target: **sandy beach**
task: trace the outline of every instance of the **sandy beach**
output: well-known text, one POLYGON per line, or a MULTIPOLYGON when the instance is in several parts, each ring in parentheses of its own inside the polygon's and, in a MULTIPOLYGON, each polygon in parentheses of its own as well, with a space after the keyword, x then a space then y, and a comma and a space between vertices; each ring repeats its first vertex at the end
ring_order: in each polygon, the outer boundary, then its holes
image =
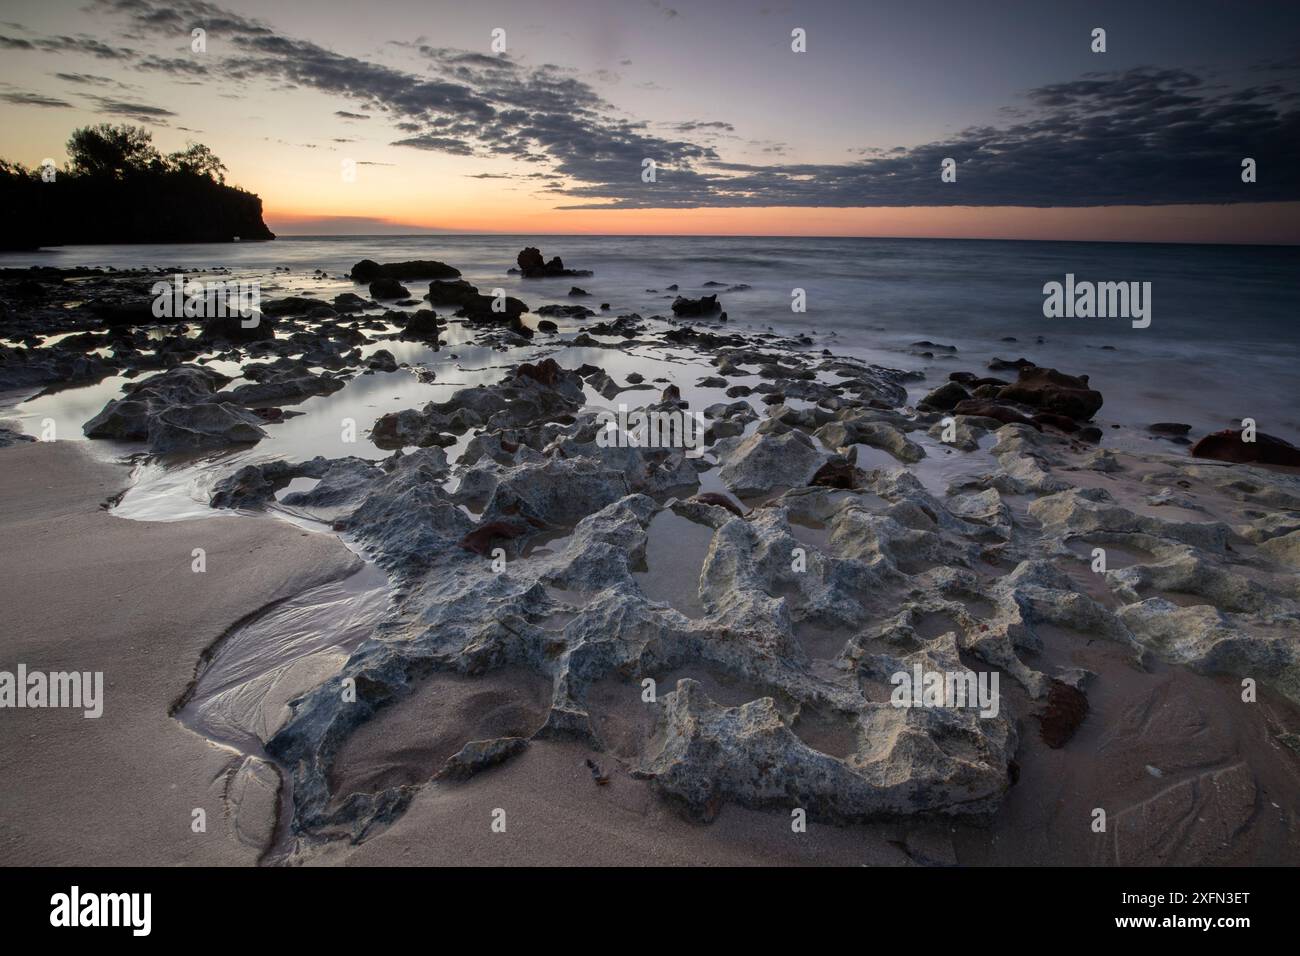
POLYGON ((7 609, 2 656, 7 669, 20 661, 41 670, 103 671, 105 692, 103 716, 88 720, 77 710, 9 710, 0 724, 0 773, 7 783, 0 818, 0 854, 11 865, 100 865, 255 864, 274 823, 277 801, 255 792, 231 801, 231 754, 186 730, 168 714, 191 680, 202 654, 243 618, 305 589, 348 574, 359 561, 331 535, 307 533, 286 524, 246 519, 164 523, 124 521, 101 507, 129 484, 129 468, 99 462, 74 443, 32 443, 5 449, 0 474, 0 603, 7 609), (202 575, 191 570, 193 548, 205 548, 208 568, 202 575), (207 833, 191 831, 193 809, 207 811, 207 833))
POLYGON ((3 850, 14 863, 306 865, 1086 865, 1291 863, 1299 856, 1300 643, 1296 637, 1300 474, 1287 441, 1166 423, 1150 429, 1120 425, 1086 375, 922 339, 896 349, 897 367, 838 351, 834 333, 785 335, 728 324, 717 292, 666 293, 670 315, 588 308, 563 295, 568 275, 512 280, 557 302, 496 312, 470 282, 432 278, 421 302, 391 303, 383 274, 447 274, 449 264, 359 262, 350 274, 268 275, 263 327, 246 330, 224 319, 157 327, 132 302, 136 274, 40 275, 40 300, 11 322, 3 372, 12 396, 0 459, 0 597, 10 616, 0 666, 104 673, 103 717, 62 709, 5 711, 3 850), (893 685, 914 671, 999 681, 997 696, 982 701, 898 700, 893 685), (52 336, 68 293, 114 304, 113 323, 86 316, 52 336), (639 437, 628 409, 678 422, 666 443, 639 437), (30 440, 49 421, 92 442, 30 440))

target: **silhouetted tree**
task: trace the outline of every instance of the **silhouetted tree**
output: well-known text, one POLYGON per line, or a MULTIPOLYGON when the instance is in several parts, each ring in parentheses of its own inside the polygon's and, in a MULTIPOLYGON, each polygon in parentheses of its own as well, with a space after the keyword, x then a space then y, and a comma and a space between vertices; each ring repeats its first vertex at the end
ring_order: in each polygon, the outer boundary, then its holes
POLYGON ((183 150, 162 156, 153 145, 150 131, 137 126, 102 124, 75 130, 67 144, 70 160, 65 170, 32 169, 0 159, 0 249, 24 249, 70 243, 185 242, 227 242, 237 237, 244 240, 273 239, 262 218, 261 200, 252 193, 225 184, 225 167, 206 145, 191 143, 183 150))
POLYGON ((206 145, 190 142, 185 150, 172 153, 167 156, 165 162, 168 169, 179 173, 206 177, 218 183, 224 183, 225 166, 206 145))
POLYGON ((152 144, 152 134, 146 129, 126 124, 119 126, 104 123, 75 130, 68 141, 69 169, 73 174, 97 177, 108 176, 119 179, 129 174, 144 171, 160 162, 159 154, 152 144))

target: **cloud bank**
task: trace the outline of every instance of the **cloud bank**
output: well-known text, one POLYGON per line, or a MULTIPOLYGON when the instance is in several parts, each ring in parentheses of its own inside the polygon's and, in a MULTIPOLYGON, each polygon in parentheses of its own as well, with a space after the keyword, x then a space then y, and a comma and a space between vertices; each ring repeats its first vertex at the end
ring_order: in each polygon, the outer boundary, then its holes
MULTIPOLYGON (((560 208, 1011 206, 1033 207, 1253 202, 1300 200, 1300 104, 1293 70, 1285 64, 1260 64, 1262 82, 1244 89, 1213 84, 1190 70, 1147 67, 1116 73, 1097 73, 1027 91, 1024 105, 1006 110, 1009 125, 971 127, 946 140, 905 148, 865 149, 853 162, 820 164, 755 164, 727 162, 715 146, 691 138, 735 129, 726 120, 681 120, 657 134, 646 123, 629 120, 573 72, 551 64, 530 67, 515 58, 402 42, 428 65, 427 76, 339 53, 200 0, 95 0, 93 7, 124 23, 133 43, 168 32, 185 37, 198 26, 230 53, 191 58, 157 56, 88 36, 0 36, 0 47, 117 60, 182 81, 308 88, 339 98, 337 117, 388 121, 397 146, 462 156, 506 157, 540 168, 516 178, 544 182, 560 208), (1259 166, 1258 182, 1241 183, 1241 160, 1249 155, 1259 166), (941 182, 941 162, 956 160, 956 182, 941 182), (641 175, 644 159, 655 160, 657 182, 644 183, 641 175)), ((164 108, 101 98, 102 111, 156 121, 175 114, 164 108)), ((15 104, 27 95, 31 106, 63 105, 39 94, 18 92, 4 97, 15 104)))

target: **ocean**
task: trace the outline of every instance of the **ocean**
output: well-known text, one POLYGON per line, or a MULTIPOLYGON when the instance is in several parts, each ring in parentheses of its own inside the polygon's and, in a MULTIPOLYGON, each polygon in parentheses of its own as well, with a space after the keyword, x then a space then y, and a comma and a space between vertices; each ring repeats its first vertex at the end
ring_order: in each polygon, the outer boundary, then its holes
POLYGON ((230 244, 87 246, 0 255, 0 267, 36 265, 66 266, 160 267, 188 272, 226 266, 238 275, 268 276, 277 267, 298 275, 317 269, 342 276, 358 260, 440 259, 454 265, 480 289, 502 288, 533 306, 567 301, 571 284, 590 292, 589 307, 608 301, 613 313, 669 314, 670 284, 689 297, 718 291, 731 324, 810 334, 818 345, 897 367, 922 369, 939 381, 947 369, 982 370, 992 358, 1024 358, 1071 373, 1086 374, 1107 399, 1098 422, 1141 426, 1156 421, 1182 421, 1201 431, 1239 425, 1243 417, 1255 418, 1259 430, 1300 443, 1300 247, 1273 247, 1011 241, 763 237, 620 237, 510 235, 423 235, 419 236, 284 237, 271 242, 230 244), (1150 283, 1150 327, 1136 329, 1127 318, 1047 318, 1043 310, 1045 282, 1064 282, 1068 274, 1078 281, 1150 283), (531 280, 506 275, 521 247, 538 246, 547 258, 559 254, 569 268, 593 270, 591 278, 531 280), (953 346, 958 352, 915 355, 918 340, 953 346), (795 289, 804 289, 806 312, 791 309, 795 289))

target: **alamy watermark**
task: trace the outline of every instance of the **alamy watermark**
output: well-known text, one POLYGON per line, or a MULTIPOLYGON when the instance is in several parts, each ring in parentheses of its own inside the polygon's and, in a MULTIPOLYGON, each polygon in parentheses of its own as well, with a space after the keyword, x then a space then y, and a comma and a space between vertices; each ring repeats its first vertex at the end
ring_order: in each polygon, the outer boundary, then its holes
POLYGON ((702 456, 706 426, 703 413, 680 410, 629 410, 626 405, 620 404, 617 411, 601 410, 597 413, 598 432, 595 439, 598 446, 604 448, 681 448, 686 450, 686 457, 693 458, 702 456))
POLYGON ((152 307, 153 317, 162 319, 239 317, 243 328, 254 328, 259 324, 261 303, 259 279, 187 281, 182 274, 175 274, 171 283, 160 281, 153 284, 151 291, 155 297, 152 307))
POLYGON ((19 663, 15 671, 0 670, 0 708, 81 708, 85 718, 96 719, 103 714, 103 672, 53 672, 29 671, 25 664, 19 663))
POLYGON ((1076 281, 1073 273, 1067 273, 1064 283, 1052 280, 1043 285, 1043 315, 1048 318, 1073 317, 1090 318, 1129 318, 1133 328, 1144 329, 1152 324, 1152 282, 1108 282, 1076 281))
POLYGON ((962 708, 978 706, 980 717, 993 718, 1000 712, 999 672, 949 671, 927 671, 918 662, 911 671, 898 671, 891 676, 890 683, 896 686, 889 699, 893 706, 901 708, 921 707, 928 708, 962 708))
POLYGON ((68 893, 56 893, 51 898, 50 926, 62 928, 91 927, 130 927, 133 935, 139 937, 148 936, 151 931, 151 894, 135 892, 127 893, 82 893, 77 885, 73 885, 68 893))

